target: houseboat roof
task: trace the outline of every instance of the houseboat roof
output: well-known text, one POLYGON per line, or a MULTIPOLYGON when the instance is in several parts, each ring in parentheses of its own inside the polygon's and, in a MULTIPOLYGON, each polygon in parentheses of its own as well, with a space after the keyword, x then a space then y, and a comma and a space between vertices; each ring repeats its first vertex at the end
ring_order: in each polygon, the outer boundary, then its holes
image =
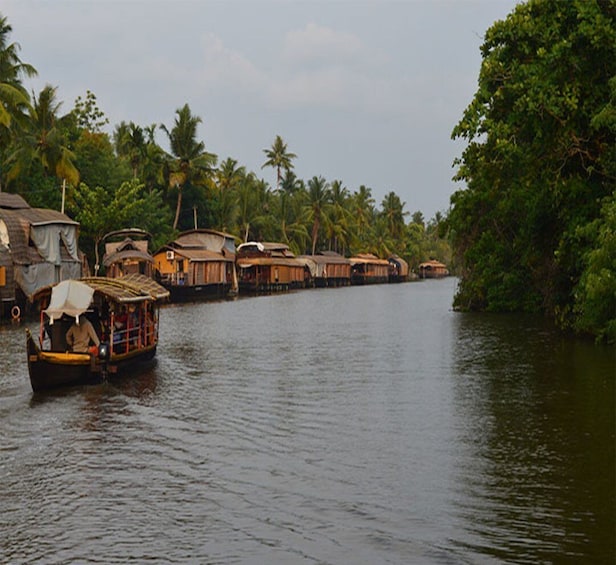
POLYGON ((352 265, 353 264, 369 263, 374 264, 389 265, 389 261, 382 259, 378 258, 376 255, 368 253, 362 253, 352 257, 349 259, 352 265))
POLYGON ((77 317, 84 313, 90 306, 94 295, 97 292, 105 296, 112 301, 118 303, 129 303, 142 302, 148 300, 161 300, 169 296, 169 291, 150 278, 138 274, 134 274, 118 279, 114 279, 103 277, 91 277, 65 280, 57 284, 45 287, 36 292, 34 300, 50 294, 50 301, 48 306, 44 311, 52 320, 60 317, 64 314, 77 317))
POLYGON ((320 254, 310 255, 304 255, 298 256, 298 260, 299 259, 306 261, 311 261, 317 264, 350 264, 350 260, 343 256, 334 252, 324 252, 320 254))
POLYGON ((106 268, 114 263, 128 259, 135 259, 148 262, 153 262, 153 257, 149 253, 133 248, 124 248, 124 249, 107 254, 103 260, 103 264, 106 268))
MULTIPOLYGON (((38 252, 36 247, 29 245, 31 234, 31 227, 40 227, 48 225, 65 225, 78 226, 78 223, 59 211, 30 207, 20 195, 0 192, 0 218, 6 226, 10 244, 10 248, 13 261, 18 264, 31 264, 44 262, 45 258, 38 252)), ((69 257, 62 246, 59 252, 69 257)))
POLYGON ((257 250, 261 252, 269 251, 270 252, 276 251, 283 252, 290 254, 288 245, 283 243, 275 242, 261 242, 251 241, 240 244, 237 249, 239 253, 239 251, 244 251, 257 250))
POLYGON ((419 264, 419 268, 446 268, 446 265, 436 260, 428 260, 430 261, 423 262, 419 264))

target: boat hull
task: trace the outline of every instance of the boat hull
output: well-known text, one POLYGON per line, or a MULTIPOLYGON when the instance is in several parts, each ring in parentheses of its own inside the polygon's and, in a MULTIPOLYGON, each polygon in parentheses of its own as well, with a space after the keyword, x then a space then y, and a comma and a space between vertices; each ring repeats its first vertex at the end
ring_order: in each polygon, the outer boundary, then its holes
POLYGON ((170 293, 170 301, 175 303, 180 302, 187 302, 204 300, 208 300, 227 297, 231 294, 231 284, 227 283, 192 285, 167 285, 163 284, 170 293))
POLYGON ((129 369, 146 366, 153 361, 156 351, 156 345, 119 355, 112 355, 108 361, 103 361, 93 355, 82 353, 68 353, 41 351, 31 334, 27 330, 27 350, 29 374, 32 388, 34 392, 50 390, 62 387, 95 384, 101 383, 107 377, 112 378, 126 374, 129 369))

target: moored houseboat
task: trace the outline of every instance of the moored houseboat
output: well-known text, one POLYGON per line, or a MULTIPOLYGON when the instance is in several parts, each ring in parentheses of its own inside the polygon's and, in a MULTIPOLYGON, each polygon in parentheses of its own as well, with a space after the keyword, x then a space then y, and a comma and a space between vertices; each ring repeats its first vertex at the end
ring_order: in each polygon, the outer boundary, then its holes
POLYGON ((323 287, 340 286, 346 286, 350 284, 351 280, 351 263, 349 259, 333 251, 323 251, 314 255, 301 255, 296 258, 303 262, 308 269, 309 277, 307 282, 307 286, 323 287))
POLYGON ((388 276, 389 283, 407 282, 406 281, 410 280, 410 271, 408 263, 403 259, 397 255, 393 254, 388 259, 389 267, 388 276))
POLYGON ((128 274, 140 274, 151 278, 153 274, 153 257, 149 251, 149 245, 152 235, 146 231, 136 228, 129 228, 108 233, 102 238, 105 246, 105 253, 102 260, 105 271, 105 276, 111 278, 120 278, 128 274))
POLYGON ((365 254, 359 254, 350 258, 351 268, 351 284, 356 285, 387 283, 389 276, 389 261, 380 259, 373 254, 367 253, 365 254))
POLYGON ((449 272, 446 265, 436 260, 430 260, 425 262, 424 262, 419 265, 419 277, 423 279, 430 278, 440 278, 448 276, 449 272))
POLYGON ((287 290, 293 288, 305 287, 306 271, 305 263, 297 259, 286 244, 271 242, 253 242, 245 242, 237 247, 237 264, 240 292, 266 292, 287 290))
POLYGON ((32 207, 19 195, 0 191, 0 318, 11 316, 18 319, 30 303, 31 297, 38 289, 67 279, 78 278, 87 272, 87 263, 84 256, 78 249, 79 224, 60 212, 53 210, 32 207))
POLYGON ((155 278, 171 292, 171 301, 175 302, 222 297, 237 293, 238 285, 235 263, 236 253, 234 236, 226 233, 207 229, 197 229, 181 233, 175 240, 154 253, 155 278))
POLYGON ((158 307, 160 302, 168 297, 169 292, 151 279, 139 274, 132 274, 116 280, 104 277, 92 277, 65 281, 39 290, 33 297, 40 308, 40 322, 39 335, 35 338, 27 328, 27 356, 30 379, 33 391, 37 392, 64 386, 100 383, 106 376, 113 377, 125 374, 129 370, 152 360, 155 356, 158 342, 158 307))

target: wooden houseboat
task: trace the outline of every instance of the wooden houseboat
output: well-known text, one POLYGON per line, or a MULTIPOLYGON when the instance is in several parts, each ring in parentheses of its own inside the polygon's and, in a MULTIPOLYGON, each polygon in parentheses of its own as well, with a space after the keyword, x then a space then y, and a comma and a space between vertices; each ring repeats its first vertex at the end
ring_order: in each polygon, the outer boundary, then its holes
POLYGON ((152 235, 145 231, 134 227, 109 233, 104 236, 105 253, 103 257, 103 266, 105 270, 105 276, 111 278, 120 278, 128 274, 141 274, 152 279, 154 258, 149 251, 149 245, 152 235))
POLYGON ((237 264, 240 292, 265 292, 278 291, 304 287, 306 278, 305 269, 305 263, 297 259, 286 244, 270 242, 247 242, 238 246, 237 253, 237 264))
POLYGON ((436 260, 429 260, 431 261, 424 262, 419 265, 419 277, 423 279, 430 278, 440 278, 448 276, 449 272, 446 265, 436 260))
POLYGON ((309 278, 306 285, 318 287, 345 286, 350 285, 351 279, 351 265, 350 260, 333 251, 324 251, 314 255, 306 255, 298 256, 297 259, 305 263, 309 273, 309 278))
POLYGON ((410 280, 410 272, 408 263, 403 259, 397 255, 393 255, 388 258, 389 268, 388 279, 390 283, 405 282, 410 280))
POLYGON ((351 284, 356 285, 385 283, 388 282, 389 274, 389 261, 380 259, 374 255, 366 253, 367 254, 359 254, 350 258, 351 268, 351 284))
POLYGON ((10 315, 17 318, 22 314, 34 293, 40 288, 68 279, 81 277, 88 268, 85 259, 78 249, 78 232, 79 224, 60 212, 53 210, 30 207, 22 197, 16 194, 0 192, 0 318, 10 315))
POLYGON ((181 233, 177 239, 165 246, 154 254, 155 278, 170 291, 172 302, 222 297, 237 293, 238 286, 235 262, 236 253, 234 236, 218 231, 206 229, 196 229, 181 233))
POLYGON ((32 389, 36 392, 63 386, 100 383, 104 378, 125 374, 127 370, 150 361, 154 358, 158 342, 158 303, 168 297, 169 292, 151 279, 139 274, 133 274, 117 279, 94 277, 63 281, 55 285, 40 289, 33 297, 40 307, 40 331, 36 338, 27 329, 27 361, 32 389))

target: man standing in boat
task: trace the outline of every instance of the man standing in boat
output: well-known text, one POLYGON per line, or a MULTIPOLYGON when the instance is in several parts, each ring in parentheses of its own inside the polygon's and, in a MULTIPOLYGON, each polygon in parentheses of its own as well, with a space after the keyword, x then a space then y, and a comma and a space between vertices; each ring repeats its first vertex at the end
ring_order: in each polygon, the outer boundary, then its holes
POLYGON ((94 345, 98 347, 100 341, 90 321, 84 316, 82 316, 80 321, 77 317, 74 322, 67 332, 66 337, 67 342, 73 352, 89 353, 90 341, 94 343, 94 345))

